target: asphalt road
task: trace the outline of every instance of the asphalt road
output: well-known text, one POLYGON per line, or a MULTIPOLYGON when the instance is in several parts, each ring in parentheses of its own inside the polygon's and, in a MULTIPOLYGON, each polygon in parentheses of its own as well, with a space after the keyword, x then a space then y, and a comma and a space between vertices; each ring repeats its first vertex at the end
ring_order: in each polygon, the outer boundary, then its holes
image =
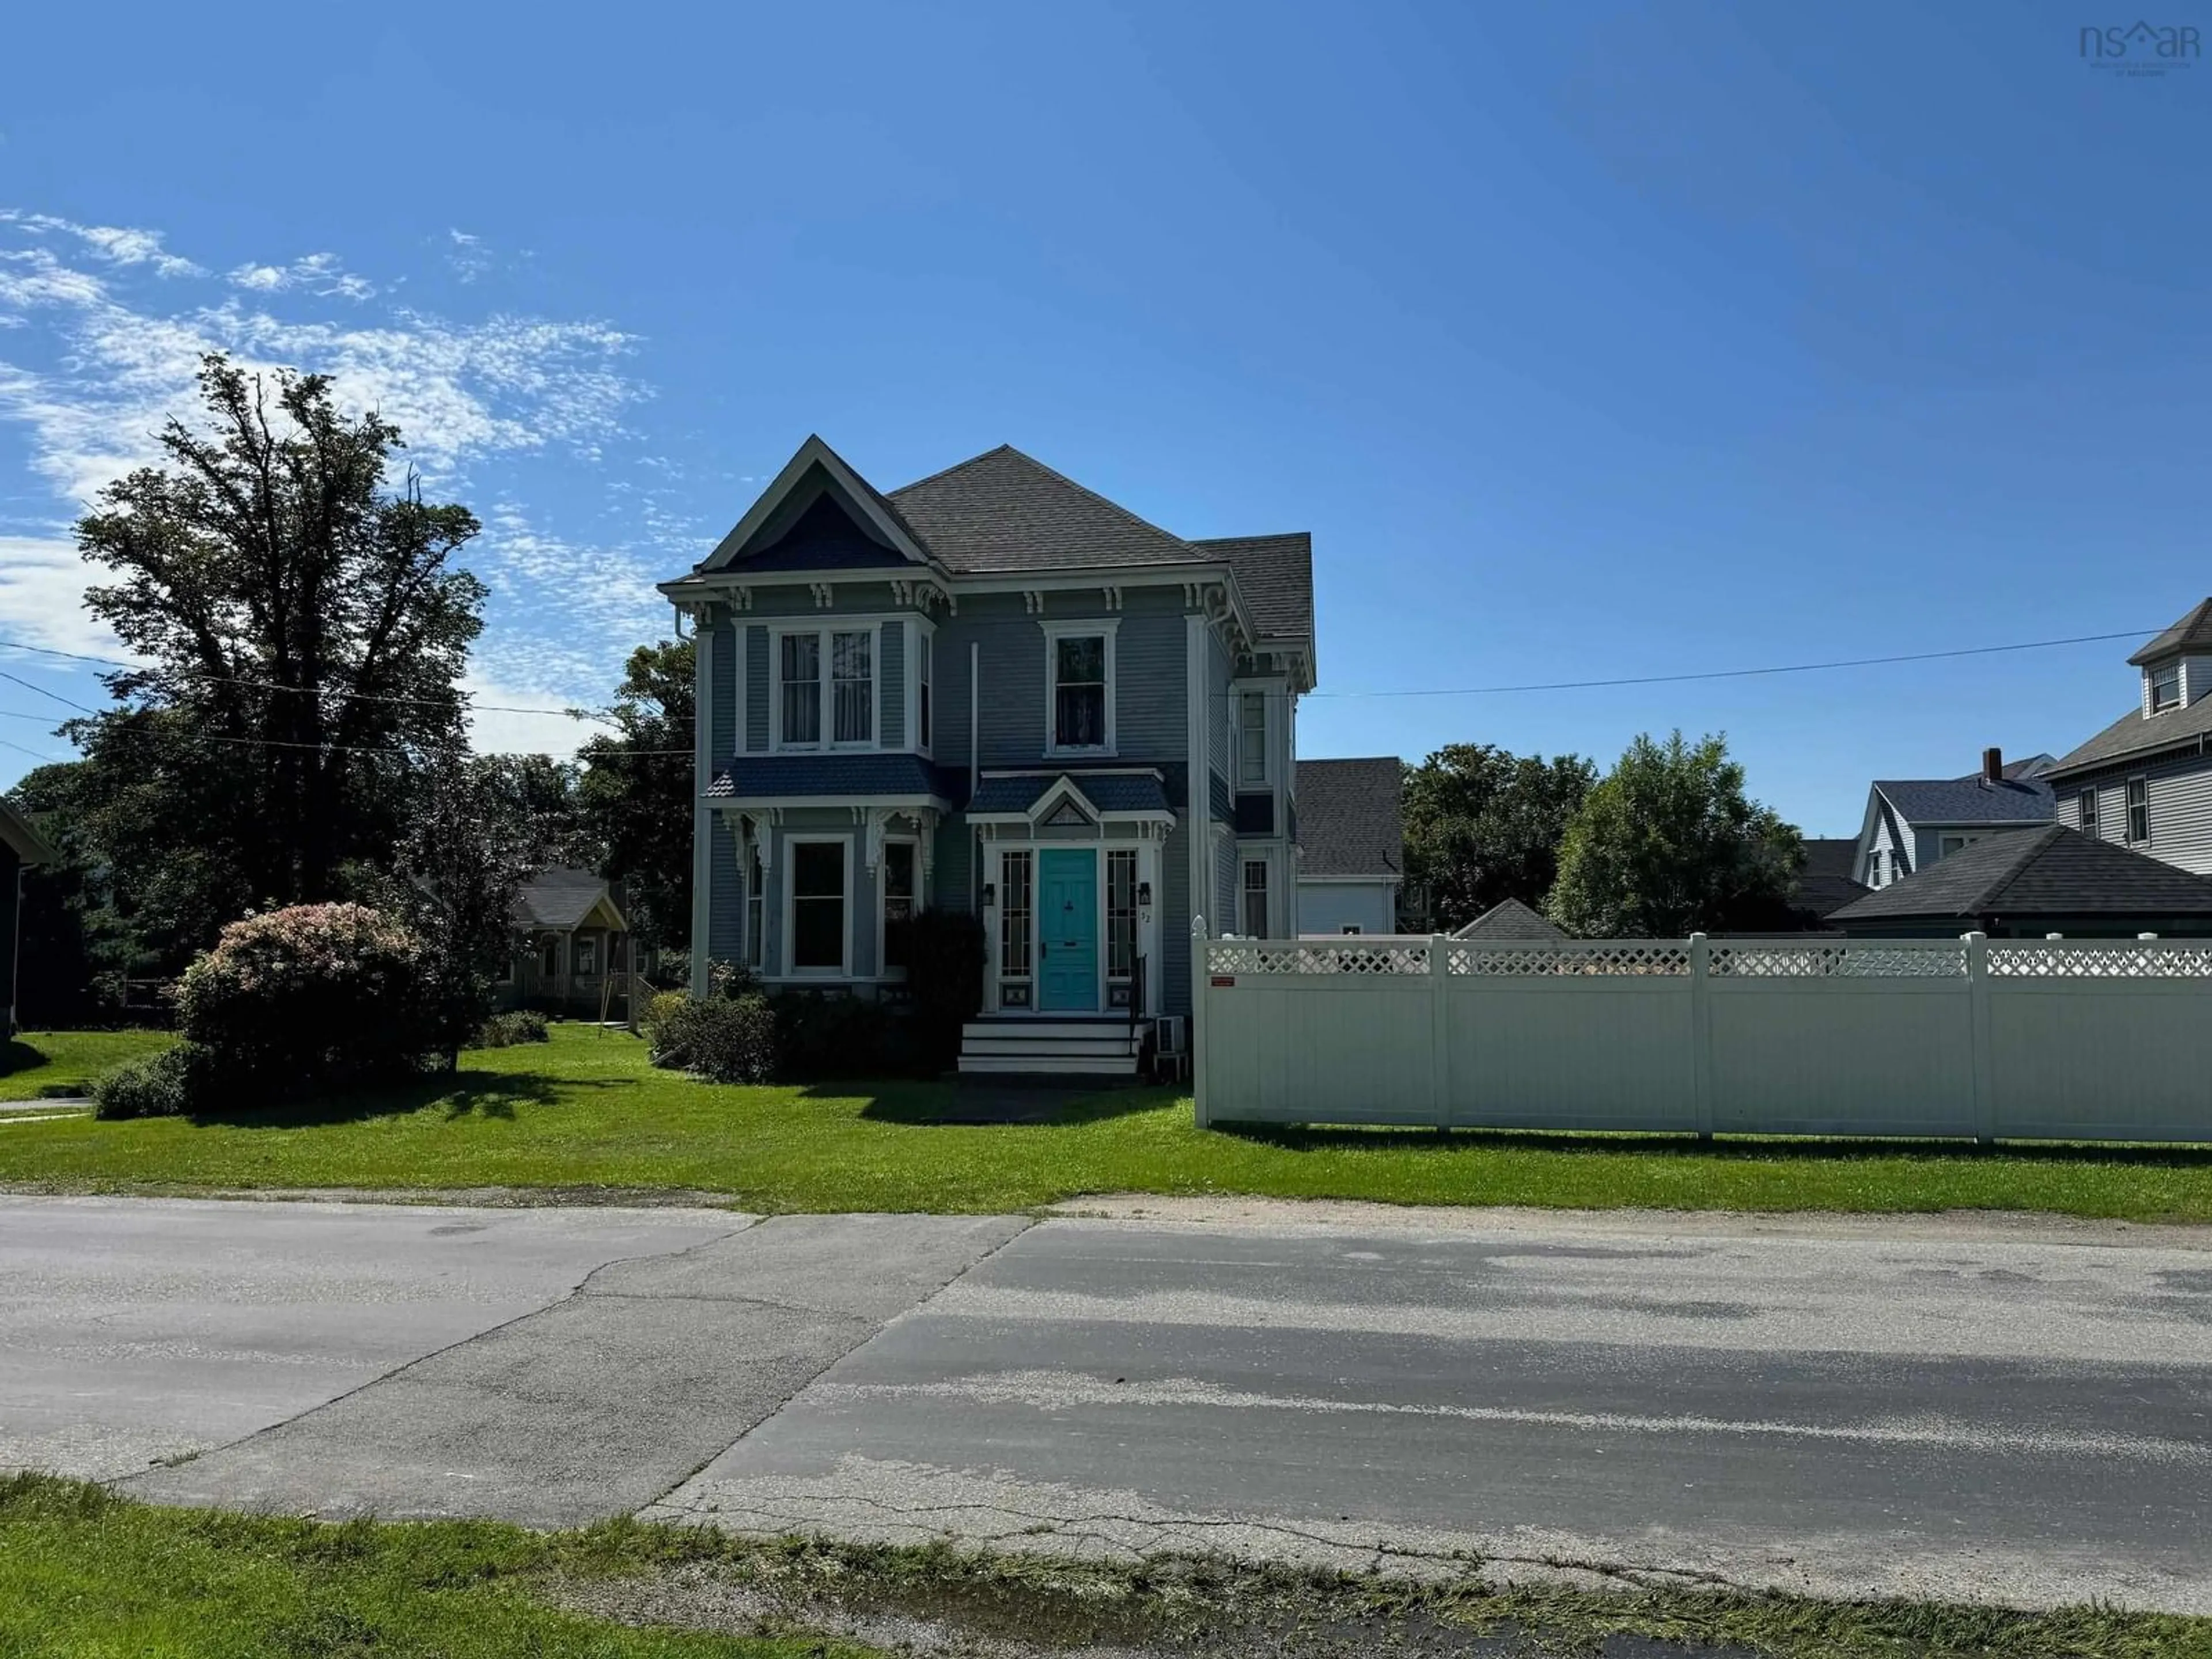
POLYGON ((2212 1613, 2212 1262, 2197 1249, 2090 1247, 1976 1232, 1917 1239, 1595 1228, 1565 1218, 1493 1231, 1277 1231, 1066 1220, 1036 1226, 839 1364, 650 1512, 749 1530, 817 1529, 906 1541, 947 1534, 1018 1547, 1124 1553, 1198 1547, 1354 1567, 1476 1553, 1509 1573, 1569 1565, 1680 1571, 1830 1595, 1929 1595, 2039 1605, 2100 1595, 2134 1605, 2212 1613))
POLYGON ((2212 1236, 1871 1222, 1853 1227, 1705 1218, 1340 1215, 1330 1227, 1003 1218, 787 1217, 758 1223, 724 1213, 0 1199, 0 1462, 90 1474, 156 1500, 327 1515, 493 1515, 555 1525, 629 1510, 748 1530, 824 1529, 866 1539, 960 1538, 1079 1553, 1200 1547, 1312 1563, 1428 1571, 1473 1552, 1504 1573, 1635 1568, 1841 1595, 1927 1595, 2039 1604, 2087 1598, 2212 1613, 2212 1236))

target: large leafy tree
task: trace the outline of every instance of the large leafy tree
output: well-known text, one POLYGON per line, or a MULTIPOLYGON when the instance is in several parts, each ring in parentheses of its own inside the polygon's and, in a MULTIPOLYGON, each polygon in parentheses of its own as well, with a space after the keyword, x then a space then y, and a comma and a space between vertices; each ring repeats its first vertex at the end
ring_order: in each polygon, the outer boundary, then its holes
POLYGON ((85 796, 90 770, 83 762, 63 762, 36 767, 20 779, 9 795, 58 854, 55 862, 23 870, 17 944, 20 962, 36 966, 21 975, 17 990, 18 1014, 29 1027, 66 1027, 91 1023, 121 1005, 123 980, 131 968, 130 939, 111 905, 109 870, 89 832, 85 796))
POLYGON ((1641 734, 1585 799, 1566 832, 1547 911, 1558 925, 1583 937, 1678 937, 1692 932, 1788 927, 1790 897, 1802 855, 1800 832, 1746 794, 1743 768, 1729 758, 1724 737, 1711 734, 1692 744, 1677 730, 1663 743, 1641 734))
POLYGON ((1555 879, 1559 849, 1568 824, 1597 777, 1595 766, 1581 756, 1517 756, 1492 745, 1459 744, 1440 749, 1406 772, 1403 809, 1408 902, 1422 930, 1451 931, 1510 897, 1540 908, 1555 879))
POLYGON ((106 677, 119 707, 70 726, 94 772, 88 803, 92 834, 117 869, 118 903, 168 957, 208 942, 218 927, 252 905, 325 900, 341 891, 349 862, 386 863, 425 758, 459 749, 465 737, 460 675, 481 623, 484 586, 454 562, 479 526, 465 507, 426 501, 412 471, 392 479, 402 438, 380 415, 342 412, 325 376, 252 374, 211 355, 198 374, 203 421, 173 420, 158 437, 164 459, 110 486, 76 528, 82 553, 116 579, 90 589, 86 602, 144 664, 106 677))
POLYGON ((585 768, 580 789, 584 816, 592 835, 604 851, 603 873, 623 883, 629 919, 647 945, 673 950, 688 946, 690 930, 696 696, 694 644, 669 640, 634 650, 605 716, 617 733, 587 741, 579 753, 585 768))

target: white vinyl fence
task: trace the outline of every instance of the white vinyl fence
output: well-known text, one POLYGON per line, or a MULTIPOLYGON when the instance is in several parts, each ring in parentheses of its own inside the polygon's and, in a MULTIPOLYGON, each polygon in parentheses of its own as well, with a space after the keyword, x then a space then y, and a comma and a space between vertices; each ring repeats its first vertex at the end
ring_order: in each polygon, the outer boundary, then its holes
POLYGON ((2167 1141, 2212 1141, 2212 941, 1993 941, 1974 933, 1954 941, 1644 939, 1492 944, 1422 936, 1265 940, 1193 938, 1197 1120, 1664 1132, 2167 1141))

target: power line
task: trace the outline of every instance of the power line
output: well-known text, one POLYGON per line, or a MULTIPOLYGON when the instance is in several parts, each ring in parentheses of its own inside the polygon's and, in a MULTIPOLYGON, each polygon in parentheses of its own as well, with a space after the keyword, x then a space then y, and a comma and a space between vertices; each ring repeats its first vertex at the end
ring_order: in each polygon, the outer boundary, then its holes
POLYGON ((52 757, 32 750, 25 746, 1 738, 0 745, 28 756, 46 764, 64 763, 60 757, 52 757))
MULTIPOLYGON (((157 672, 179 673, 214 683, 238 684, 261 690, 400 705, 440 708, 448 707, 447 700, 345 691, 331 688, 295 686, 247 677, 223 675, 199 668, 184 667, 157 672)), ((0 648, 15 649, 141 672, 157 672, 126 660, 44 647, 17 640, 0 638, 0 648)), ((551 716, 607 724, 615 722, 580 709, 486 704, 477 702, 462 692, 453 699, 478 712, 497 712, 551 716)))
POLYGON ((1599 689, 1791 674, 1978 656, 2144 637, 2148 629, 2132 630, 1979 647, 1769 666, 1586 680, 1468 687, 1310 693, 1315 698, 1354 699, 1498 695, 1588 689, 1599 689))
POLYGON ((96 714, 99 711, 4 671, 0 671, 1 678, 88 714, 96 714))

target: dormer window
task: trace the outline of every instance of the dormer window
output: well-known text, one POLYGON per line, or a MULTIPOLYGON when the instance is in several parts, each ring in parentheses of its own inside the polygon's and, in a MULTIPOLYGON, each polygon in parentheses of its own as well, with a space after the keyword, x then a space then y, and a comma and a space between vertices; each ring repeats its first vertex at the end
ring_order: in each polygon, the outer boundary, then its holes
POLYGON ((2157 713, 2179 705, 2182 696, 2181 665, 2178 659, 2151 668, 2148 674, 2151 712, 2157 713))

